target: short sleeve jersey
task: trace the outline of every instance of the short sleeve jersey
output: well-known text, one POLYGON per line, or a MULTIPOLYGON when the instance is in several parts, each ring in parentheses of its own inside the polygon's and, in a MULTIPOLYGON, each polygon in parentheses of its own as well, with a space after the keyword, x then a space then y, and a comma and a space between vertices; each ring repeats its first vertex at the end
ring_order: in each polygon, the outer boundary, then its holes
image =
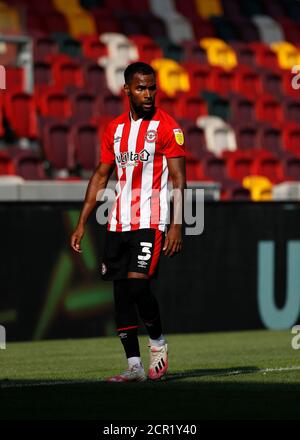
POLYGON ((111 122, 107 127, 102 137, 100 157, 103 163, 116 164, 117 170, 116 200, 109 217, 108 227, 109 231, 127 231, 146 228, 154 228, 164 231, 168 220, 168 202, 167 191, 168 175, 167 158, 181 157, 185 156, 183 132, 176 121, 163 110, 157 107, 152 119, 141 119, 134 121, 128 112, 123 114, 111 122))

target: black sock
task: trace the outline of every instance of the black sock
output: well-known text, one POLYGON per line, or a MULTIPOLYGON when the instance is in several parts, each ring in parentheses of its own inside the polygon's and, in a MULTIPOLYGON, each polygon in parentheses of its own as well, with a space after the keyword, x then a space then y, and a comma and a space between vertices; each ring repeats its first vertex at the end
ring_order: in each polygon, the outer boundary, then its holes
POLYGON ((158 303, 153 293, 151 292, 149 279, 143 279, 129 278, 128 281, 131 295, 137 306, 140 316, 143 321, 147 331, 151 339, 158 339, 162 333, 162 329, 160 316, 159 307, 158 303))
POLYGON ((124 280, 120 280, 114 281, 115 316, 117 331, 124 348, 127 358, 132 357, 140 357, 140 353, 137 330, 138 330, 138 318, 135 305, 129 290, 128 279, 124 280))

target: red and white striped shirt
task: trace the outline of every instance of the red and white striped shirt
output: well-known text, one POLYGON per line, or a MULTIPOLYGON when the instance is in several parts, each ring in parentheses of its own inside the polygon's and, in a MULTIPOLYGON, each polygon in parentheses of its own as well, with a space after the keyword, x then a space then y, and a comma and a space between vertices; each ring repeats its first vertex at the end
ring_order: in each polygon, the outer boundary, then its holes
POLYGON ((168 215, 167 190, 168 175, 167 158, 185 156, 183 134, 176 121, 163 110, 157 108, 152 119, 139 119, 135 122, 127 111, 109 124, 104 133, 101 145, 101 162, 111 164, 116 163, 118 180, 116 187, 116 200, 111 212, 108 224, 108 231, 127 231, 148 228, 153 228, 164 231, 167 223, 168 215))

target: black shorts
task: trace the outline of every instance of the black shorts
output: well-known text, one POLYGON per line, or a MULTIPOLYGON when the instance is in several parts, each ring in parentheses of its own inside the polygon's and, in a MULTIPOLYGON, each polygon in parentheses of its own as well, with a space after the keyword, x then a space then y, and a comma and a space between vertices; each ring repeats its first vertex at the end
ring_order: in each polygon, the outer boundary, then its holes
POLYGON ((122 232, 117 232, 107 231, 103 257, 101 268, 102 280, 117 280, 127 278, 128 272, 136 272, 148 275, 150 277, 154 276, 158 268, 158 264, 164 241, 164 232, 156 229, 139 229, 134 231, 122 232))

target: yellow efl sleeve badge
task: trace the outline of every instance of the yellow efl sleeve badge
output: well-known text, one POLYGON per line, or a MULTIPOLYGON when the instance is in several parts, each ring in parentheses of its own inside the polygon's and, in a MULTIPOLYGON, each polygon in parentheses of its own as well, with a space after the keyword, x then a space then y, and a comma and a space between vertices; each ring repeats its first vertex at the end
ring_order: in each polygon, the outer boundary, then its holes
POLYGON ((184 144, 184 135, 181 129, 177 128, 178 129, 173 129, 173 130, 177 144, 182 145, 184 144))

